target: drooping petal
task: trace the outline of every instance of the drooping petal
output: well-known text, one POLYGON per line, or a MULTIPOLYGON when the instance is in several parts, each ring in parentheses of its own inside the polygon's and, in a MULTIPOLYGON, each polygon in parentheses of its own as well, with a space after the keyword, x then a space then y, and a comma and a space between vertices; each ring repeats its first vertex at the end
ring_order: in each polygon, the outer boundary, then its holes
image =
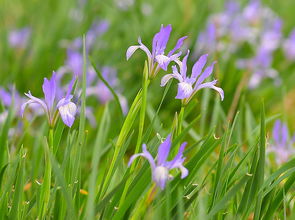
POLYGON ((189 173, 188 169, 183 166, 184 165, 180 165, 175 168, 179 168, 181 172, 181 179, 185 178, 188 174, 189 173))
POLYGON ((171 56, 176 50, 180 49, 183 44, 184 40, 188 37, 186 36, 183 37, 179 39, 178 40, 175 46, 168 54, 168 56, 171 56))
POLYGON ((196 87, 195 91, 197 91, 203 88, 210 88, 215 90, 220 94, 222 102, 224 98, 224 91, 220 88, 215 86, 215 85, 217 82, 217 80, 215 80, 213 81, 204 83, 196 87))
POLYGON ((23 116, 24 111, 26 107, 30 104, 35 103, 40 105, 46 114, 49 114, 49 111, 47 106, 45 102, 42 100, 33 96, 32 95, 30 91, 27 93, 24 94, 30 99, 28 101, 24 103, 21 107, 21 115, 23 116))
POLYGON ((196 78, 201 74, 202 70, 204 67, 207 61, 208 54, 203 54, 205 55, 202 55, 194 65, 192 69, 192 73, 191 78, 196 78))
POLYGON ((129 60, 129 59, 133 54, 136 50, 140 48, 140 46, 131 46, 127 49, 126 54, 126 59, 129 60))
POLYGON ((139 45, 130 46, 127 50, 126 55, 127 60, 129 60, 129 59, 137 49, 139 49, 143 50, 146 54, 148 58, 149 62, 152 58, 152 57, 151 53, 147 47, 141 42, 141 38, 139 36, 138 41, 139 45))
POLYGON ((43 91, 45 99, 45 101, 48 107, 48 109, 52 109, 53 104, 54 102, 56 91, 56 74, 54 71, 53 74, 50 80, 49 80, 46 78, 44 78, 44 82, 42 86, 43 91))
POLYGON ((158 153, 157 162, 158 166, 160 166, 165 163, 170 151, 171 143, 171 134, 169 134, 163 143, 161 143, 160 147, 159 145, 158 153))
POLYGON ((208 66, 200 76, 197 81, 196 84, 196 86, 201 85, 199 84, 203 83, 203 81, 211 75, 213 71, 214 66, 216 62, 214 62, 209 66, 208 66))
POLYGON ((135 154, 132 156, 131 157, 128 163, 128 167, 132 164, 135 159, 140 156, 145 157, 148 161, 151 167, 153 173, 156 167, 156 165, 154 159, 151 154, 147 151, 146 146, 144 143, 142 146, 143 153, 135 154))
MULTIPOLYGON (((75 103, 71 102, 67 102, 67 104, 60 104, 58 108, 60 114, 63 122, 69 127, 71 127, 73 125, 75 118, 76 113, 77 111, 77 107, 75 103)), ((60 102, 64 102, 63 98, 60 102)))
POLYGON ((182 81, 182 79, 180 75, 178 74, 176 74, 172 73, 174 74, 167 74, 162 77, 160 86, 162 87, 166 85, 170 79, 174 78, 180 81, 182 81))
POLYGON ((184 99, 190 97, 191 93, 192 95, 193 90, 192 85, 186 82, 180 82, 182 83, 178 83, 178 92, 175 98, 178 99, 184 99))

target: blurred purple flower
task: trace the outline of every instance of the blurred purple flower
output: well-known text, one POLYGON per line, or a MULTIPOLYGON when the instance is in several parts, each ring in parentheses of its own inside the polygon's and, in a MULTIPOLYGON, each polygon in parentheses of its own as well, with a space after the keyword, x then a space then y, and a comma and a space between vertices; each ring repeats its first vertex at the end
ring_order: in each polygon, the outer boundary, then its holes
POLYGON ((179 81, 178 86, 178 91, 176 99, 185 99, 187 103, 197 91, 203 88, 210 88, 216 90, 220 94, 222 101, 224 98, 224 93, 222 89, 215 86, 218 80, 214 80, 210 82, 203 82, 212 74, 215 62, 214 62, 209 66, 202 72, 203 69, 206 64, 208 55, 206 54, 201 56, 197 62, 193 65, 191 76, 187 76, 187 59, 189 54, 189 50, 184 58, 182 62, 178 62, 180 70, 180 74, 176 66, 172 66, 173 72, 172 74, 168 74, 163 77, 161 81, 161 87, 165 86, 170 79, 174 78, 179 81))
POLYGON ((69 70, 70 71, 76 75, 81 76, 82 76, 83 68, 83 57, 81 53, 77 51, 70 49, 68 49, 67 52, 67 58, 65 62, 65 65, 69 70))
POLYGON ((200 33, 196 43, 197 47, 196 49, 198 52, 213 53, 216 51, 217 44, 216 28, 214 24, 212 23, 208 23, 206 28, 205 31, 200 33))
POLYGON ((45 100, 42 100, 33 96, 30 92, 24 94, 30 99, 21 106, 21 113, 23 117, 25 108, 29 105, 34 103, 39 105, 43 110, 47 117, 50 127, 54 127, 55 124, 59 113, 64 123, 69 127, 71 127, 75 119, 77 108, 76 104, 71 101, 73 96, 71 94, 75 80, 75 78, 73 78, 69 85, 66 95, 62 98, 55 104, 56 96, 56 92, 58 89, 56 83, 56 74, 53 72, 52 78, 49 80, 46 78, 44 78, 44 82, 42 87, 45 98, 45 100))
POLYGON ((283 44, 283 48, 285 55, 287 58, 288 59, 293 61, 294 59, 295 61, 295 29, 294 29, 289 36, 289 38, 285 40, 283 44))
POLYGON ((160 67, 161 68, 166 71, 168 66, 170 62, 177 60, 178 58, 181 54, 181 52, 175 53, 176 51, 180 49, 183 44, 184 40, 187 38, 186 36, 179 39, 176 44, 174 48, 166 55, 164 55, 168 40, 169 40, 171 31, 172 31, 172 26, 168 24, 165 28, 162 24, 160 31, 154 35, 152 47, 152 52, 141 42, 141 38, 139 36, 138 41, 139 45, 131 46, 127 49, 126 55, 127 61, 131 57, 136 50, 139 49, 143 50, 146 54, 148 58, 149 71, 150 77, 154 77, 158 72, 160 67))
POLYGON ((290 140, 287 125, 283 123, 279 120, 278 119, 275 123, 273 130, 273 145, 271 145, 269 151, 273 152, 275 153, 275 157, 278 164, 281 164, 287 161, 288 161, 289 157, 295 153, 295 149, 291 147, 295 142, 295 134, 292 140, 291 138, 290 140))
POLYGON ((145 144, 142 145, 142 153, 136 154, 131 157, 129 161, 128 166, 130 166, 135 159, 140 156, 145 157, 148 161, 151 167, 152 173, 152 178, 155 183, 159 187, 163 190, 165 188, 166 184, 167 181, 173 178, 170 174, 169 176, 169 171, 176 168, 180 169, 181 173, 181 179, 185 178, 188 174, 188 171, 183 165, 185 159, 183 156, 183 152, 186 145, 186 142, 181 145, 177 154, 172 161, 167 161, 168 156, 170 152, 171 144, 171 135, 168 135, 165 141, 159 146, 158 151, 157 158, 157 162, 155 162, 155 160, 146 148, 145 144))
POLYGON ((31 29, 27 27, 20 29, 15 29, 10 32, 8 38, 9 43, 11 47, 16 48, 24 48, 26 47, 31 34, 31 29))
MULTIPOLYGON (((113 95, 107 87, 103 82, 99 80, 94 69, 90 68, 87 75, 87 81, 86 96, 93 96, 97 97, 99 101, 103 104, 113 99, 113 95)), ((102 75, 104 78, 109 84, 117 93, 121 105, 123 110, 123 113, 126 114, 128 110, 128 106, 127 101, 125 97, 121 95, 119 86, 119 82, 117 76, 117 70, 113 68, 108 66, 105 66, 101 68, 102 75)))
POLYGON ((257 52, 256 56, 250 59, 246 59, 242 60, 242 59, 238 60, 237 64, 238 68, 242 69, 246 68, 247 70, 251 72, 251 76, 249 80, 249 84, 248 84, 250 89, 254 89, 258 87, 264 78, 271 78, 275 80, 275 84, 279 85, 281 81, 276 70, 271 67, 272 61, 272 52, 263 48, 260 48, 257 52))

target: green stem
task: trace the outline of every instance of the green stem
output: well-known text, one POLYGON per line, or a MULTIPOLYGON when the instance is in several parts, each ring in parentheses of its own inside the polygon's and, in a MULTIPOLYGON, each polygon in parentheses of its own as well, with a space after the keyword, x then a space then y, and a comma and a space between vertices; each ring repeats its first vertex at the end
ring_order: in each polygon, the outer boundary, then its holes
POLYGON ((181 108, 178 118, 178 123, 176 135, 179 136, 181 134, 182 130, 182 125, 183 121, 184 113, 185 106, 183 105, 182 104, 181 108))
POLYGON ((45 170, 43 182, 41 189, 40 200, 41 204, 40 214, 39 212, 40 219, 43 219, 44 218, 47 211, 49 201, 50 197, 51 177, 51 170, 52 170, 49 153, 50 152, 52 152, 53 148, 53 137, 54 131, 53 133, 53 128, 50 128, 49 133, 49 138, 48 142, 49 148, 49 152, 47 148, 46 150, 45 148, 45 170))
MULTIPOLYGON (((139 128, 137 141, 134 154, 140 153, 139 152, 142 141, 144 125, 145 117, 146 113, 147 95, 148 86, 150 82, 150 81, 148 78, 148 71, 147 62, 145 62, 145 65, 143 73, 144 77, 143 78, 142 86, 143 90, 142 95, 142 100, 140 113, 139 124, 139 128)), ((124 201, 128 191, 132 179, 130 178, 129 178, 126 183, 119 203, 119 208, 123 203, 124 201)), ((137 163, 132 163, 131 167, 129 172, 131 173, 134 171, 136 164, 137 163)))
POLYGON ((112 160, 105 179, 100 191, 97 197, 101 199, 109 185, 114 172, 115 172, 115 166, 116 160, 120 152, 121 147, 124 143, 131 128, 134 120, 139 110, 139 108, 141 104, 142 94, 142 90, 140 90, 137 94, 133 102, 124 122, 121 130, 120 131, 117 141, 115 145, 114 154, 112 158, 112 160))

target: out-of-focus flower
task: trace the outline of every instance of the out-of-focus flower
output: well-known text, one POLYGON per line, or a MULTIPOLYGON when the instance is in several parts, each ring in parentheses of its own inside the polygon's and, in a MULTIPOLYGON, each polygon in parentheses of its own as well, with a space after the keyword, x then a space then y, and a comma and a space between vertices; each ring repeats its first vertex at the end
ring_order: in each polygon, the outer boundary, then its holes
POLYGON ((174 48, 165 55, 164 54, 172 29, 172 25, 167 25, 166 27, 162 26, 159 32, 154 35, 152 46, 152 52, 141 42, 141 38, 139 36, 138 41, 139 45, 131 46, 127 49, 126 56, 127 60, 131 57, 136 50, 139 49, 143 50, 146 54, 148 58, 149 72, 150 77, 152 78, 157 74, 160 69, 161 68, 166 71, 168 66, 170 62, 177 60, 178 58, 181 54, 181 52, 175 53, 175 52, 179 50, 183 44, 183 41, 187 38, 186 36, 179 39, 176 44, 174 48))
POLYGON ((134 5, 134 0, 115 0, 115 2, 118 8, 124 11, 128 10, 128 9, 134 5))
POLYGON ((168 135, 165 141, 159 146, 158 151, 157 158, 157 162, 155 162, 155 160, 146 148, 145 144, 142 145, 142 153, 136 154, 131 157, 129 161, 128 166, 130 166, 133 161, 138 157, 140 156, 145 157, 148 161, 151 167, 152 173, 152 178, 155 183, 159 187, 163 190, 165 188, 167 181, 173 178, 169 173, 169 171, 176 168, 180 169, 181 173, 181 177, 182 179, 186 177, 188 175, 188 171, 183 165, 185 159, 183 156, 183 152, 186 145, 186 142, 181 145, 177 154, 172 161, 167 161, 171 146, 171 135, 168 135))
POLYGON ((43 100, 33 96, 30 91, 24 94, 30 99, 21 106, 21 113, 23 117, 25 108, 29 105, 34 103, 39 105, 43 110, 47 117, 49 125, 53 128, 58 117, 58 112, 61 117, 63 122, 70 128, 74 122, 77 108, 76 104, 71 101, 73 96, 71 94, 75 80, 75 78, 73 78, 69 85, 66 95, 62 98, 56 103, 56 90, 58 90, 56 83, 56 75, 57 74, 53 73, 52 77, 49 81, 47 78, 44 78, 44 82, 42 87, 45 98, 45 100, 43 100))
POLYGON ((9 45, 14 48, 24 48, 26 47, 31 34, 31 29, 27 27, 20 29, 15 29, 10 32, 8 37, 9 45))
MULTIPOLYGON (((97 97, 99 101, 103 104, 113 99, 113 95, 107 87, 103 82, 99 80, 94 69, 90 68, 88 72, 87 79, 86 97, 91 96, 97 97)), ((101 68, 102 75, 104 78, 112 88, 116 91, 119 98, 119 100, 123 110, 123 113, 126 114, 128 110, 128 106, 126 98, 122 95, 121 95, 118 78, 117 77, 117 70, 113 68, 108 66, 105 66, 101 68)))
POLYGON ((271 67, 272 61, 272 56, 271 52, 262 48, 261 49, 257 51, 257 55, 254 57, 250 59, 246 59, 242 60, 242 59, 238 60, 237 64, 238 68, 243 69, 247 69, 251 72, 251 76, 249 80, 249 84, 248 85, 250 89, 254 89, 258 87, 264 78, 268 77, 273 79, 275 80, 275 84, 279 85, 281 81, 279 78, 277 71, 271 67))
POLYGON ((180 70, 180 74, 176 66, 172 66, 173 72, 172 74, 168 74, 163 77, 161 81, 161 86, 165 86, 170 79, 174 78, 179 81, 178 86, 178 91, 176 99, 180 99, 185 100, 185 104, 191 99, 196 92, 203 88, 210 88, 216 90, 220 94, 222 101, 224 98, 224 93, 222 89, 215 86, 218 80, 214 80, 210 82, 203 82, 212 74, 215 62, 214 62, 209 66, 202 72, 203 69, 206 64, 208 55, 206 54, 201 56, 198 60, 193 66, 191 76, 187 76, 187 59, 189 54, 189 50, 184 58, 182 62, 178 62, 180 70))
POLYGON ((293 146, 295 142, 295 134, 292 139, 289 136, 287 125, 283 123, 279 120, 278 119, 275 123, 273 130, 273 143, 270 147, 268 151, 276 153, 275 154, 276 163, 281 164, 287 161, 295 153, 295 149, 291 146, 293 146))
POLYGON ((285 55, 287 58, 288 59, 293 61, 294 59, 295 61, 295 30, 293 30, 287 39, 284 41, 283 46, 284 51, 285 55))
POLYGON ((272 57, 274 52, 280 47, 282 40, 282 21, 270 8, 266 7, 258 0, 252 0, 243 9, 237 2, 231 1, 227 3, 224 11, 210 16, 207 23, 205 31, 200 33, 198 40, 196 42, 196 49, 195 56, 198 56, 203 53, 215 53, 222 54, 222 58, 226 60, 230 58, 232 54, 242 49, 246 45, 250 47, 253 52, 252 58, 244 59, 237 59, 237 66, 241 69, 245 69, 252 74, 249 85, 250 88, 254 88, 258 86, 264 78, 269 77, 274 78, 276 84, 280 84, 280 79, 278 77, 277 71, 272 68, 272 57), (257 61, 262 61, 261 64, 257 61), (265 60, 268 60, 266 65, 265 60))

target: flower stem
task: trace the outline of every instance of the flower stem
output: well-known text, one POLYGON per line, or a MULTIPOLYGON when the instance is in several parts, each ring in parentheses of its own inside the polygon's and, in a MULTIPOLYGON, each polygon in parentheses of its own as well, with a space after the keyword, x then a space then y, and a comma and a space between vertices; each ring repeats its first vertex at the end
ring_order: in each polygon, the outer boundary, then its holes
POLYGON ((182 125, 184 114, 185 105, 182 105, 181 108, 178 118, 178 123, 177 130, 176 134, 177 136, 181 134, 182 130, 182 125))
MULTIPOLYGON (((108 170, 106 177, 104 180, 104 182, 101 187, 98 194, 98 198, 102 198, 102 197, 106 191, 110 183, 112 176, 116 169, 115 165, 121 149, 129 133, 136 118, 137 114, 141 107, 143 94, 143 90, 141 89, 137 94, 132 104, 124 122, 121 130, 116 143, 115 146, 114 152, 109 169, 108 170)), ((150 82, 148 79, 146 82, 146 87, 148 87, 150 82)))
MULTIPOLYGON (((140 112, 139 125, 138 136, 134 154, 140 153, 139 152, 142 141, 144 125, 146 109, 147 100, 147 96, 148 86, 150 82, 149 78, 147 62, 145 62, 145 65, 143 73, 142 91, 142 100, 140 112)), ((131 183, 131 178, 129 178, 126 182, 121 198, 119 204, 119 208, 123 203, 124 201, 130 185, 131 183)), ((131 167, 129 172, 131 173, 134 171, 136 164, 137 163, 132 163, 131 167)))
POLYGON ((40 200, 41 204, 40 214, 39 212, 40 219, 43 219, 44 218, 47 211, 47 209, 50 197, 51 177, 51 171, 52 169, 50 159, 49 152, 52 152, 53 148, 53 128, 50 128, 49 133, 48 143, 49 149, 45 149, 45 170, 44 177, 41 189, 40 200))

